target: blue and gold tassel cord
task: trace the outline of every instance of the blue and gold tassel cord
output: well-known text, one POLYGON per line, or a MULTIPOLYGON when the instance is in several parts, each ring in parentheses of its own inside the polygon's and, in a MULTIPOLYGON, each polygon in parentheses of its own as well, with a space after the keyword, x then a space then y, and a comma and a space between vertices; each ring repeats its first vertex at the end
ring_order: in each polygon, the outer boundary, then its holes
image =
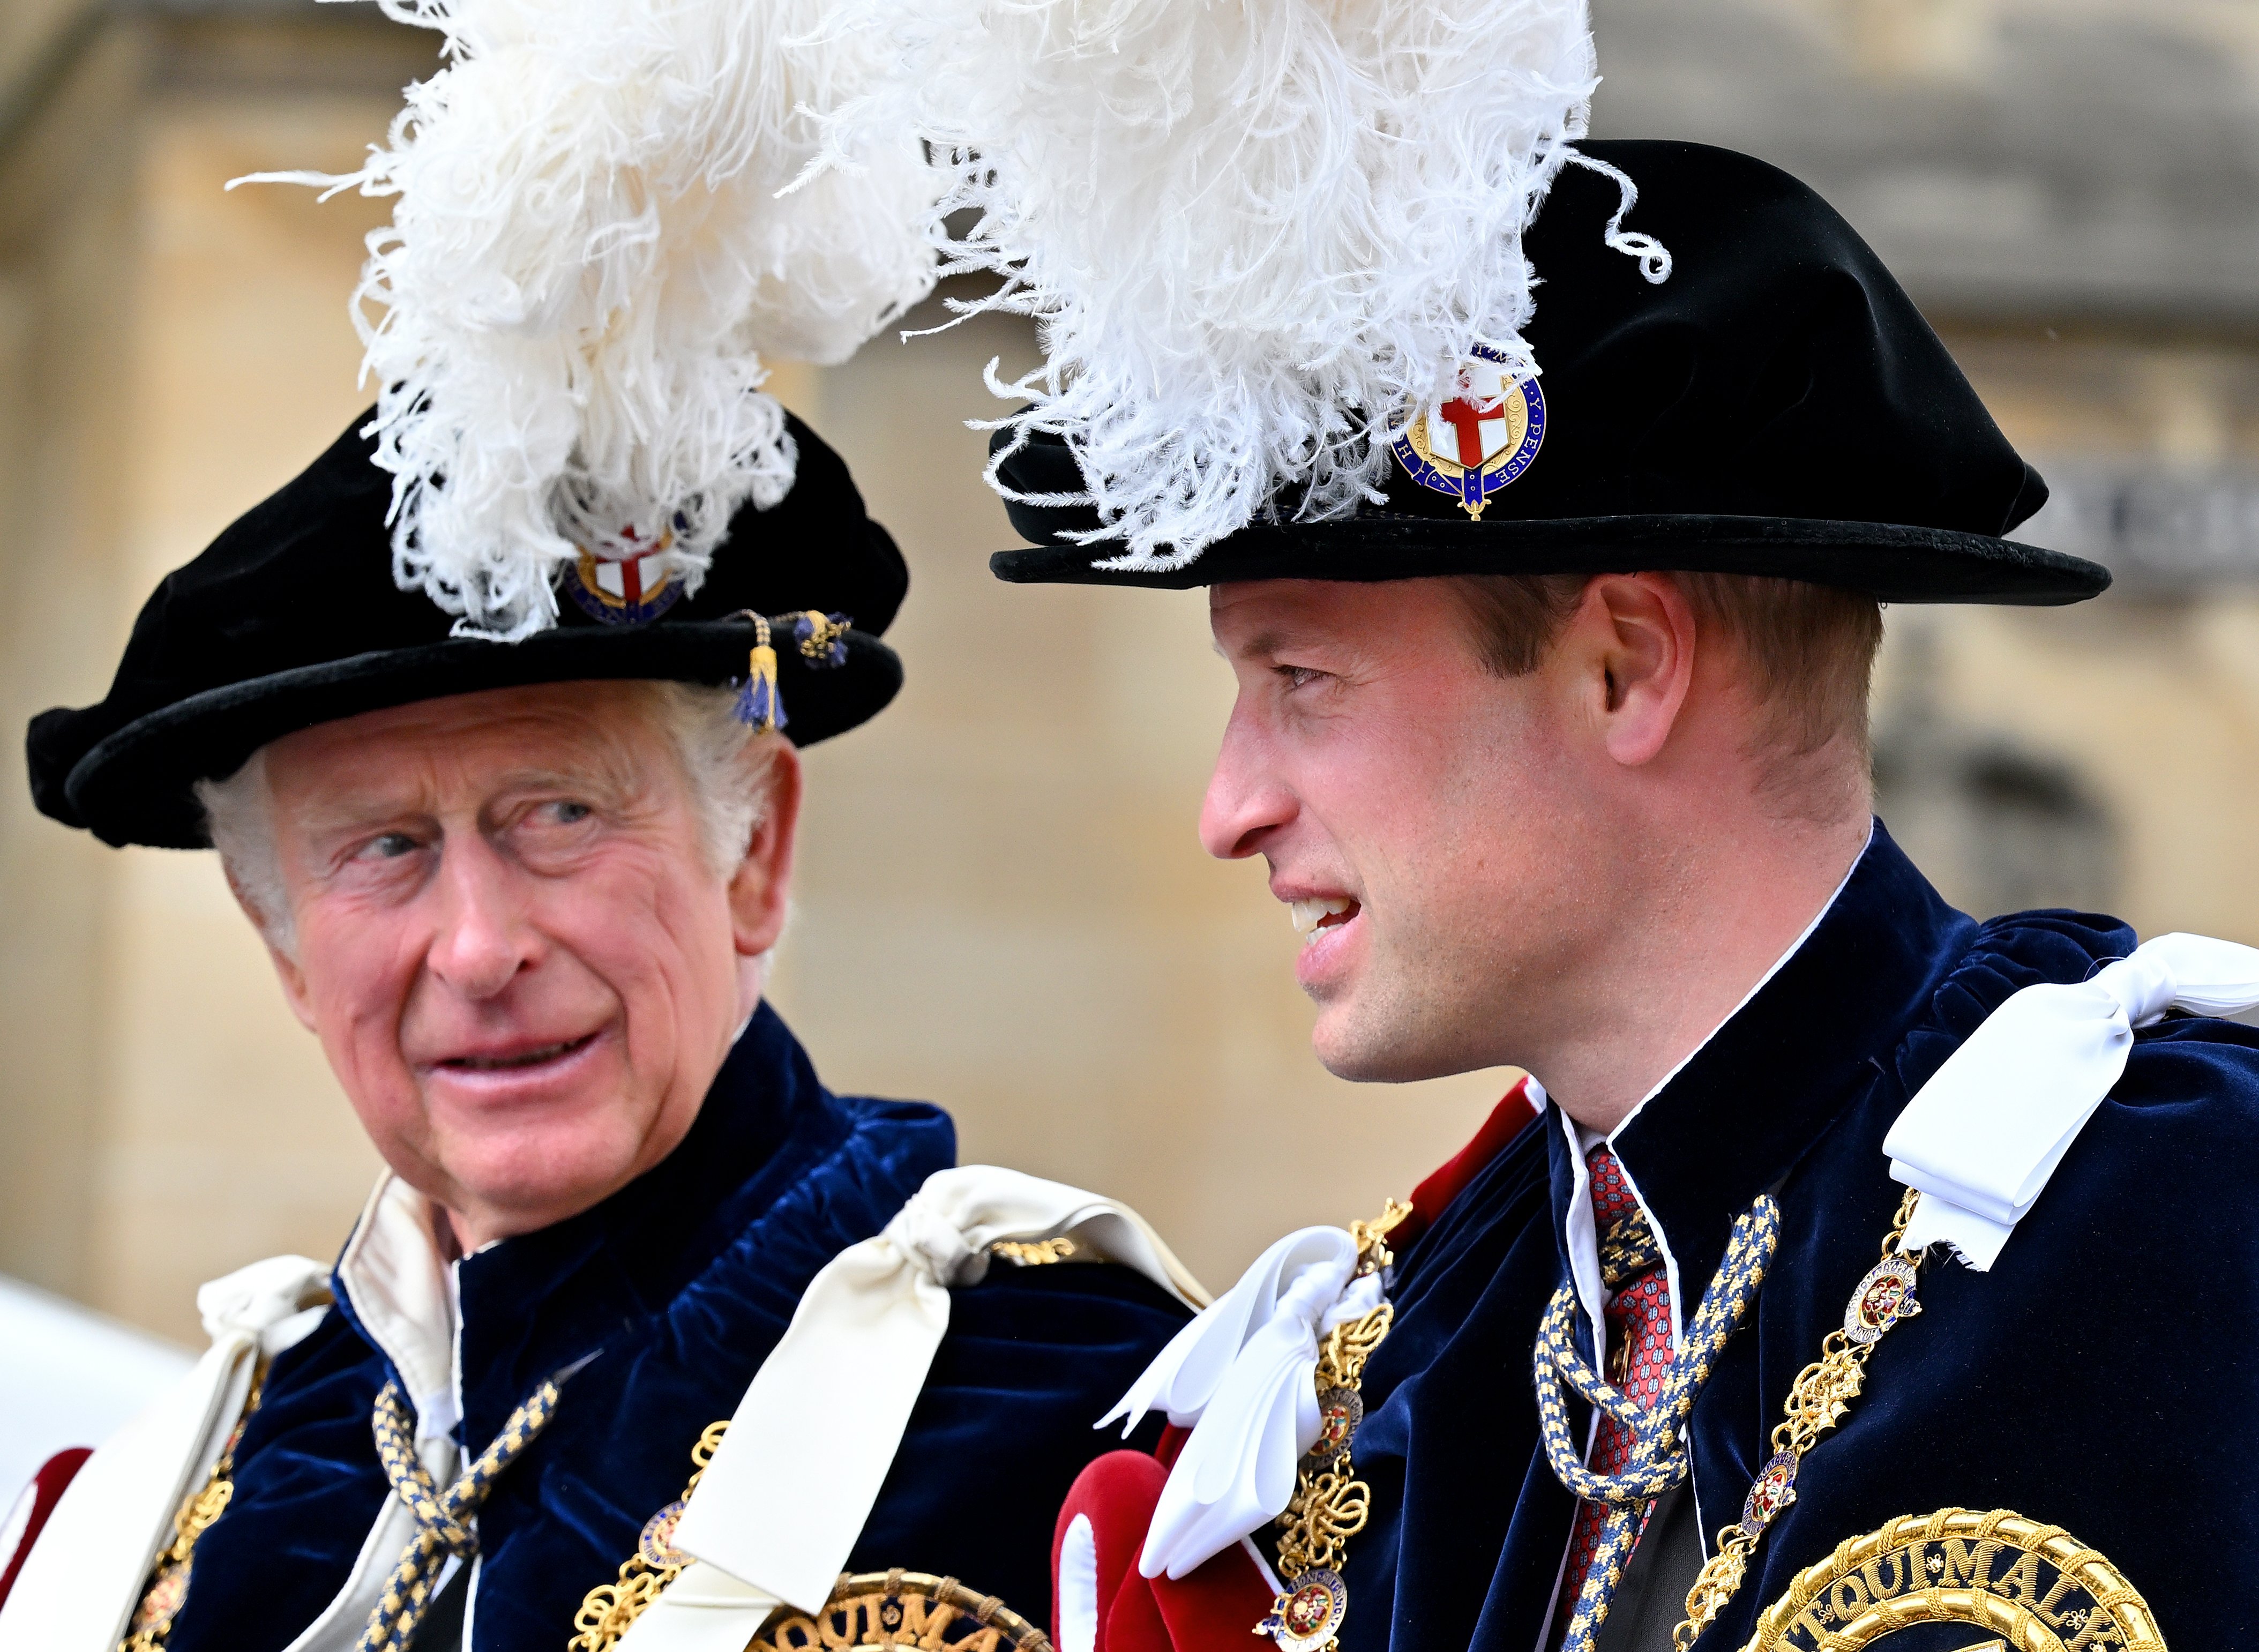
POLYGON ((778 664, 772 641, 772 629, 766 617, 748 609, 742 616, 751 620, 755 629, 755 644, 750 652, 749 673, 735 705, 738 720, 764 732, 774 732, 785 727, 787 720, 781 705, 778 680, 778 664))
POLYGON ((486 1451, 448 1489, 438 1491, 414 1450, 414 1423, 396 1382, 388 1382, 374 1403, 374 1430, 378 1454, 395 1492, 413 1513, 418 1531, 392 1572, 359 1642, 357 1652, 409 1652, 448 1556, 467 1563, 478 1552, 478 1539, 470 1524, 497 1478, 539 1434, 552 1416, 560 1392, 555 1381, 546 1382, 515 1411, 486 1451))
POLYGON ((1590 1652, 1606 1618, 1651 1501, 1686 1479, 1690 1462, 1679 1433, 1722 1348, 1754 1303, 1778 1242, 1779 1212, 1771 1197, 1763 1195, 1733 1225, 1724 1258, 1704 1296, 1652 1409, 1645 1410, 1595 1371, 1575 1345, 1578 1300, 1572 1285, 1564 1282, 1550 1301, 1535 1347, 1534 1369, 1543 1442, 1557 1478, 1579 1499, 1607 1504, 1609 1509, 1560 1652, 1590 1652), (1600 1474, 1587 1468, 1571 1435, 1564 1385, 1632 1432, 1631 1456, 1620 1474, 1600 1474))
POLYGON ((748 609, 737 615, 753 623, 756 639, 750 652, 748 673, 734 707, 738 721, 766 733, 785 729, 788 721, 781 701, 773 628, 788 626, 802 657, 812 669, 844 667, 849 659, 844 638, 853 623, 847 616, 808 610, 773 620, 748 609))
POLYGON ((849 616, 836 613, 827 615, 815 610, 806 610, 794 619, 794 634, 802 656, 813 668, 837 668, 847 664, 847 653, 844 637, 853 623, 849 616))

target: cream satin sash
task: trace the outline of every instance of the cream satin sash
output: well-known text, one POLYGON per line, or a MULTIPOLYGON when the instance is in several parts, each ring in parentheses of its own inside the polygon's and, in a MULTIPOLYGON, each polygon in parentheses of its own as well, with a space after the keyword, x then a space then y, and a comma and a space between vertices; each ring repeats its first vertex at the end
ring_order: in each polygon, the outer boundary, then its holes
POLYGON ((756 1374, 675 1530, 673 1546, 696 1558, 629 1628, 620 1652, 738 1652, 780 1601, 812 1613, 828 1599, 876 1499, 951 1317, 950 1285, 977 1283, 999 1243, 1071 1239, 1077 1255, 1131 1266, 1191 1307, 1204 1307, 1208 1297, 1146 1222, 1125 1207, 1079 1189, 1001 1168, 971 1165, 936 1172, 877 1236, 845 1249, 810 1281, 785 1335, 756 1374))

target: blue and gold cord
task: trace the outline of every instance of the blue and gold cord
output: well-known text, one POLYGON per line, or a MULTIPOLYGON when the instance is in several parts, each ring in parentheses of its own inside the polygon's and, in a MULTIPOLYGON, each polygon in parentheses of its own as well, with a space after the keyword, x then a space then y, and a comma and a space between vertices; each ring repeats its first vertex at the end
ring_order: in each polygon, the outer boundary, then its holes
POLYGON ((1534 1371, 1543 1442, 1557 1478, 1578 1499, 1610 1506, 1560 1652, 1589 1652, 1607 1616, 1651 1500, 1685 1480, 1690 1464, 1679 1432, 1721 1349, 1741 1323, 1757 1296, 1778 1242, 1779 1208, 1771 1196, 1764 1195, 1734 1223, 1723 1258, 1670 1368, 1654 1407, 1645 1410, 1595 1371, 1576 1347, 1574 1333, 1578 1300, 1571 1283, 1557 1287, 1543 1319, 1534 1353, 1534 1371), (1634 1442, 1629 1460, 1620 1474, 1599 1474, 1587 1468, 1571 1436, 1563 1384, 1630 1431, 1634 1442))
POLYGON ((482 1505, 495 1480, 548 1424, 559 1396, 558 1384, 550 1380, 516 1409, 486 1451, 445 1492, 437 1489, 414 1449, 414 1425, 396 1381, 388 1381, 374 1402, 374 1431, 378 1454, 394 1490, 415 1518, 418 1531, 391 1574, 358 1644, 357 1652, 409 1652, 431 1599, 433 1586, 448 1555, 467 1563, 478 1551, 477 1534, 467 1523, 482 1505))

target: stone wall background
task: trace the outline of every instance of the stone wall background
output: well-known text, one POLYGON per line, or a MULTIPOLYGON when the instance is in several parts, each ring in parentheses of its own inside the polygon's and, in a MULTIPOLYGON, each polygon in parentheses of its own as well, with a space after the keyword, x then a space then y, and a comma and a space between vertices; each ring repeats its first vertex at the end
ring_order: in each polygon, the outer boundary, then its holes
MULTIPOLYGON (((2258 246, 2259 25, 2248 6, 2179 0, 1598 0, 1603 132, 1694 136, 1755 151, 1813 179, 1899 267, 2018 444, 2065 487, 2033 534, 2127 569, 2123 588, 2080 611, 1893 609, 1877 708, 1884 813, 1953 897, 1982 913, 2053 901, 2110 906, 2149 933, 2178 926, 2259 941, 2248 817, 2259 795, 2258 246)), ((979 477, 980 363, 1030 350, 1025 333, 992 323, 907 345, 883 337, 843 369, 780 369, 779 392, 842 449, 913 563, 913 593, 895 631, 909 686, 885 718, 813 753, 800 892, 774 993, 835 1087, 933 1097, 958 1114, 964 1153, 1108 1189, 1139 1206, 1216 1282, 1291 1224, 1361 1215, 1443 1158, 1475 1128, 1507 1074, 1384 1089, 1333 1081, 1310 1057, 1287 927, 1254 868, 1209 862, 1193 834, 1197 800, 1229 693, 1198 596, 1000 587, 983 559, 1014 540, 979 477)), ((364 405, 344 302, 381 203, 222 184, 255 168, 351 166, 429 59, 427 39, 358 7, 218 0, 111 5, 18 0, 0 8, 0 723, 99 696, 134 610, 156 579, 313 456, 364 405)), ((313 1043, 289 1019, 209 856, 104 850, 31 810, 14 734, 0 754, 0 1269, 167 1335, 195 1342, 194 1285, 264 1253, 335 1250, 376 1167, 313 1043)))

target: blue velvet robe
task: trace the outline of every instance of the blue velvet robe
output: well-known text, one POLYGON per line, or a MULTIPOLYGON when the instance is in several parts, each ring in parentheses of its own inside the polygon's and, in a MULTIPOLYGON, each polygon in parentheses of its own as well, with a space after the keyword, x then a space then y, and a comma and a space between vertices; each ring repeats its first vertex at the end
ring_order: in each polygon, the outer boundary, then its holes
MULTIPOLYGON (((1884 1337, 1846 1418, 1803 1459, 1794 1501, 1764 1535, 1747 1580, 1697 1647, 1739 1648, 1798 1570, 1894 1518, 1949 1507, 2005 1508, 2062 1527, 2106 1556, 2147 1599, 2174 1648, 2249 1645, 2259 1634, 2259 1364, 2251 1339, 2259 1260, 2259 1031, 2220 1021, 2177 1016, 2139 1034, 2122 1079, 2088 1123, 1989 1273, 1934 1255, 1921 1271, 1922 1313, 1884 1337)), ((1979 923, 1949 908, 1880 829, 1836 902, 1798 952, 1619 1133, 1614 1147, 1664 1231, 1689 1314, 1718 1265, 1731 1221, 1763 1190, 1778 1187, 1782 1236, 1756 1311, 1728 1344, 1692 1411, 1690 1450, 1706 1555, 1740 1511, 1796 1373, 1819 1353, 1889 1229, 1901 1195, 1880 1143, 1905 1102, 1992 1011, 2025 985, 2079 981, 2136 944, 2131 930, 2108 917, 2037 911, 1979 923)), ((1350 1543, 1344 1652, 1533 1652, 1544 1635, 1576 1506, 1543 1456, 1529 1371, 1539 1313, 1567 1269, 1564 1230, 1574 1167, 1557 1112, 1550 1106, 1400 1258, 1395 1327, 1368 1367, 1355 1462, 1375 1492, 1372 1524, 1350 1543)), ((1890 1639, 1893 1652, 1949 1652, 1990 1638, 1974 1629, 1929 1626, 1890 1639)))
MULTIPOLYGON (((460 1264, 464 1439, 475 1455, 544 1378, 581 1359, 548 1428, 501 1478, 478 1519, 482 1553, 471 1628, 477 1652, 561 1652, 585 1592, 615 1578, 648 1517, 681 1494, 701 1430, 731 1413, 814 1273, 843 1248, 877 1233, 930 1173, 953 1163, 951 1122, 931 1105, 830 1095, 780 1020, 764 1006, 730 1056, 686 1141, 659 1166, 582 1215, 481 1251, 460 1264)), ((956 1576, 1037 1622, 1048 1622, 1051 1523, 1071 1482, 1088 1459, 1115 1442, 1092 1427, 1183 1321, 1187 1311, 1138 1274, 1110 1264, 992 1269, 983 1284, 953 1291, 951 1326, 849 1569, 907 1568, 956 1576)), ((239 1449, 232 1503, 196 1546, 189 1591, 167 1641, 172 1652, 272 1652, 294 1640, 341 1589, 389 1488, 373 1447, 371 1413, 389 1364, 359 1328, 343 1292, 314 1334, 276 1359, 239 1449)))

